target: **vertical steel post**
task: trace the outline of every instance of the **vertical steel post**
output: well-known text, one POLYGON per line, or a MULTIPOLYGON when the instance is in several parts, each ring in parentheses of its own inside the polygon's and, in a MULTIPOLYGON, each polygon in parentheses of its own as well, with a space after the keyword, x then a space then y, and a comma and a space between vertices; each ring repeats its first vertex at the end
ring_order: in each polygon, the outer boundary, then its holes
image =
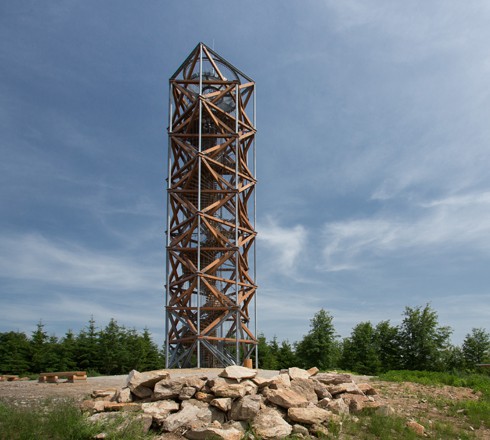
POLYGON ((235 86, 235 99, 236 103, 235 108, 235 188, 236 192, 235 197, 235 247, 236 245, 235 257, 236 261, 235 266, 236 279, 235 280, 236 306, 237 307, 236 314, 236 333, 235 331, 236 339, 236 364, 240 366, 239 339, 240 311, 239 310, 239 264, 240 266, 238 241, 239 235, 239 183, 238 179, 239 175, 238 173, 239 167, 240 150, 239 129, 239 125, 238 121, 240 116, 239 111, 239 92, 238 83, 235 86))

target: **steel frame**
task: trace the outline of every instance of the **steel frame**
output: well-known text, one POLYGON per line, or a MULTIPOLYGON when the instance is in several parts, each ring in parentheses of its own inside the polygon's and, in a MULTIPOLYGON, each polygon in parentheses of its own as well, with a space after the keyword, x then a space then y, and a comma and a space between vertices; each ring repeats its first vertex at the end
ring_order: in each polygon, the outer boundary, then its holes
POLYGON ((258 358, 256 331, 257 321, 255 264, 256 260, 255 133, 255 82, 204 44, 199 43, 169 81, 169 136, 167 198, 166 321, 166 367, 216 367, 242 363, 255 352, 256 363, 258 358))

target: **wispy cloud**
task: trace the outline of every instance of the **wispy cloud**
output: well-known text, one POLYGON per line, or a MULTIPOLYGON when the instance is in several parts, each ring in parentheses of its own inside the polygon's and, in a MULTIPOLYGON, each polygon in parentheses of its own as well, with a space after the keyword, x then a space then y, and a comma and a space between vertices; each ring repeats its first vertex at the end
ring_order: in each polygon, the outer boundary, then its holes
POLYGON ((396 214, 384 214, 374 217, 334 222, 325 224, 323 231, 325 243, 324 252, 326 270, 331 271, 354 269, 371 264, 395 253, 400 256, 409 251, 422 254, 428 250, 436 254, 464 249, 487 253, 490 248, 490 224, 484 220, 490 217, 490 192, 454 196, 430 201, 411 208, 415 213, 406 213, 403 217, 396 214))
POLYGON ((0 257, 0 275, 8 279, 31 280, 50 284, 99 290, 108 289, 137 290, 141 291, 160 288, 163 278, 162 269, 163 263, 156 260, 153 265, 147 265, 146 261, 139 261, 131 255, 115 252, 100 252, 75 243, 50 239, 46 238, 39 234, 20 234, 15 236, 0 237, 0 246, 2 250, 0 257))

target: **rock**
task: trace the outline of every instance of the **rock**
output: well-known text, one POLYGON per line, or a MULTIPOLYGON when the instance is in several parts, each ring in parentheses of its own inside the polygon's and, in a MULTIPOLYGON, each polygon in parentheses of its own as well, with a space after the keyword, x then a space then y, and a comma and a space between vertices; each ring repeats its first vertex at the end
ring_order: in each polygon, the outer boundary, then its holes
POLYGON ((290 389, 284 388, 279 389, 268 389, 264 390, 264 395, 268 401, 282 407, 287 409, 293 407, 306 407, 309 403, 307 399, 301 395, 290 389))
POLYGON ((333 413, 339 415, 347 415, 350 413, 348 404, 344 402, 344 400, 340 398, 340 399, 329 400, 325 406, 321 405, 323 407, 327 409, 333 413))
POLYGON ((111 388, 113 389, 94 390, 92 391, 91 396, 92 398, 97 399, 111 400, 115 395, 117 391, 117 389, 111 388))
POLYGON ((226 429, 211 426, 188 430, 184 435, 187 439, 192 440, 206 440, 210 439, 229 440, 240 440, 243 436, 243 432, 239 430, 234 427, 230 427, 226 429))
POLYGON ((248 395, 233 402, 231 410, 229 416, 230 419, 239 421, 242 420, 244 421, 253 419, 257 415, 260 410, 261 406, 262 398, 260 395, 248 395))
POLYGON ((82 412, 87 412, 91 413, 102 412, 106 409, 105 408, 106 401, 101 401, 85 400, 81 403, 80 408, 82 412))
POLYGON ((272 379, 268 379, 261 377, 260 377, 257 376, 252 379, 253 383, 254 383, 261 389, 272 384, 273 380, 272 379))
POLYGON ((277 389, 283 387, 290 387, 291 383, 290 379, 289 374, 285 373, 287 374, 281 374, 274 376, 271 380, 270 388, 274 388, 277 389))
POLYGON ((216 398, 209 402, 210 404, 211 405, 215 407, 224 412, 229 412, 227 411, 231 410, 233 400, 230 398, 216 398))
POLYGON ((311 380, 302 378, 298 378, 291 381, 290 389, 306 399, 308 401, 316 404, 318 401, 318 397, 315 391, 314 384, 311 380))
POLYGON ((348 374, 330 373, 320 373, 315 376, 315 379, 327 385, 336 385, 338 384, 352 382, 352 376, 348 374))
POLYGON ((236 365, 226 367, 220 374, 219 372, 219 377, 237 380, 239 382, 244 379, 248 379, 253 378, 257 375, 257 371, 244 367, 236 365))
POLYGON ((354 394, 347 393, 342 395, 342 398, 344 401, 349 407, 350 414, 351 413, 358 413, 362 411, 365 407, 367 407, 369 402, 365 396, 354 394))
POLYGON ((105 403, 104 407, 104 411, 139 411, 141 408, 141 404, 137 403, 127 403, 107 402, 103 402, 105 403))
POLYGON ((180 391, 178 397, 179 400, 186 400, 190 399, 195 395, 196 391, 196 389, 192 387, 186 386, 184 386, 180 391))
POLYGON ((288 373, 291 380, 300 379, 309 379, 310 375, 306 370, 300 368, 294 367, 292 367, 288 369, 288 373))
POLYGON ((324 437, 328 436, 329 432, 326 426, 319 424, 314 424, 310 426, 309 432, 317 437, 321 438, 324 437))
POLYGON ((310 377, 313 376, 314 376, 319 373, 319 369, 317 367, 313 367, 307 370, 308 374, 309 372, 310 377))
POLYGON ((414 421, 408 421, 406 424, 407 427, 414 432, 419 436, 424 436, 425 432, 425 427, 418 423, 414 421))
POLYGON ((187 405, 178 412, 168 415, 163 422, 162 425, 163 430, 168 431, 174 431, 179 428, 187 426, 196 421, 198 414, 201 410, 197 406, 191 405, 187 405))
POLYGON ((245 388, 245 394, 248 395, 253 395, 257 394, 258 390, 258 386, 251 380, 246 380, 241 383, 245 388))
MULTIPOLYGON (((194 393, 204 387, 206 381, 197 376, 189 376, 175 379, 165 379, 160 381, 154 385, 153 398, 155 400, 173 399, 178 398, 183 388, 194 388, 194 393)), ((189 391, 186 392, 189 394, 189 391)))
POLYGON ((315 424, 320 424, 328 419, 331 414, 331 412, 321 408, 314 406, 303 408, 288 408, 288 417, 293 421, 301 423, 310 425, 315 424))
POLYGON ((309 435, 309 430, 305 426, 298 424, 294 424, 296 425, 293 425, 292 433, 295 434, 302 435, 300 436, 308 437, 309 435))
POLYGON ((193 406, 198 407, 200 411, 197 415, 197 419, 201 422, 206 423, 210 423, 216 421, 222 423, 224 423, 226 417, 224 413, 216 408, 205 402, 194 399, 182 401, 181 407, 182 409, 188 406, 193 406))
POLYGON ((368 396, 373 396, 378 394, 376 390, 368 383, 359 383, 361 384, 357 384, 358 389, 368 396))
POLYGON ((376 411, 377 416, 378 415, 385 416, 391 416, 395 414, 396 413, 393 407, 392 407, 388 405, 382 405, 384 406, 380 406, 376 411))
POLYGON ((328 386, 328 391, 334 396, 345 393, 364 395, 364 393, 360 390, 356 384, 352 382, 347 382, 349 383, 343 383, 335 385, 328 386))
POLYGON ((193 397, 197 400, 202 401, 209 403, 216 397, 212 394, 200 391, 197 391, 193 397))
POLYGON ((247 383, 237 383, 231 380, 218 378, 212 381, 207 382, 212 383, 211 392, 217 397, 227 397, 232 399, 242 397, 246 395, 247 391, 247 383))
POLYGON ((160 381, 164 379, 168 379, 170 376, 168 372, 164 370, 155 370, 141 373, 136 370, 132 370, 129 374, 127 378, 127 385, 133 393, 137 396, 142 398, 148 397, 152 394, 150 392, 149 396, 146 387, 152 390, 155 384, 160 381), (140 387, 144 389, 140 391, 140 387), (140 396, 140 393, 145 395, 140 396))
POLYGON ((309 379, 312 384, 315 392, 317 396, 318 400, 325 399, 325 398, 332 399, 332 395, 331 394, 328 390, 328 386, 322 383, 315 379, 309 379))
POLYGON ((148 414, 152 416, 154 421, 160 424, 165 420, 170 413, 178 411, 180 409, 180 405, 176 402, 172 400, 164 400, 162 401, 153 402, 147 403, 143 403, 141 406, 143 413, 148 414))
POLYGON ((138 398, 143 399, 149 398, 153 395, 153 391, 152 388, 147 387, 143 386, 139 386, 130 392, 138 398))
POLYGON ((129 387, 124 387, 116 392, 116 393, 113 400, 120 403, 127 403, 132 402, 132 395, 129 387))
POLYGON ((252 423, 252 427, 257 436, 265 440, 274 439, 280 439, 288 436, 292 431, 292 426, 285 421, 277 410, 269 408, 260 412, 254 419, 252 423))

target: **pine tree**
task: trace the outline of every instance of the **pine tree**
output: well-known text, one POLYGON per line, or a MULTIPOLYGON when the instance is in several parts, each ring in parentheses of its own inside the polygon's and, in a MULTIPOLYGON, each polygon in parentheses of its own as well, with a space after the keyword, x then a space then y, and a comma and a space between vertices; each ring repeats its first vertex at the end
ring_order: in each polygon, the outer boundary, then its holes
POLYGON ((481 363, 490 355, 490 335, 484 328, 473 328, 471 333, 466 335, 462 345, 462 350, 466 368, 474 369, 476 365, 481 363))
POLYGON ((11 374, 24 374, 31 371, 31 344, 25 333, 10 331, 12 332, 0 333, 0 372, 11 374))

